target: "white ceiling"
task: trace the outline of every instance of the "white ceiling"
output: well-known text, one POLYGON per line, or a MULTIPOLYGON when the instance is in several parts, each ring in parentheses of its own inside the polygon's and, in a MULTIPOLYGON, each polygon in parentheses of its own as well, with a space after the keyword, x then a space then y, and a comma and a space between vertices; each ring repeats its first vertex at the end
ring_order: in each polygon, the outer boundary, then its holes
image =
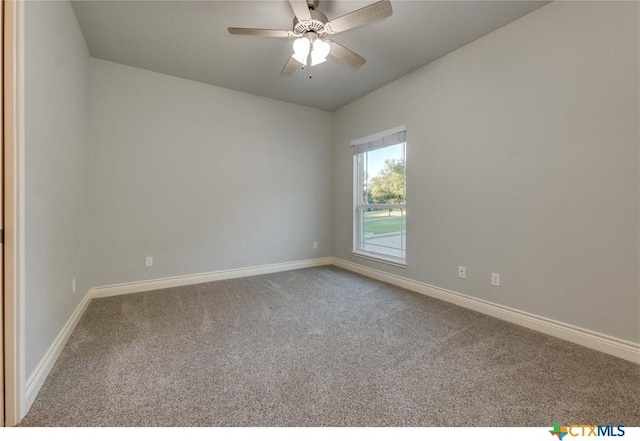
MULTIPOLYGON (((331 37, 336 41, 365 57, 368 61, 362 68, 355 70, 330 57, 327 62, 314 67, 312 80, 302 69, 289 77, 281 75, 281 69, 292 53, 292 40, 228 35, 227 27, 254 27, 291 30, 293 13, 287 1, 237 1, 90 1, 74 2, 73 7, 93 57, 253 94, 326 110, 334 110, 543 6, 547 2, 525 1, 422 1, 391 0, 394 12, 392 16, 364 27, 353 29, 331 37)), ((373 1, 321 1, 318 9, 331 19, 374 2, 373 1)))

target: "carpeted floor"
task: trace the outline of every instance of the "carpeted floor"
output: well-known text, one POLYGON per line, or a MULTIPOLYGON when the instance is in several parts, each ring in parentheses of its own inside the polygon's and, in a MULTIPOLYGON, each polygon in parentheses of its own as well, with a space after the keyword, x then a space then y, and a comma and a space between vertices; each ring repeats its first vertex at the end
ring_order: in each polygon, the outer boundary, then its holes
POLYGON ((322 267, 93 300, 70 339, 22 425, 27 426, 517 426, 551 426, 556 421, 565 424, 621 424, 640 427, 640 366, 496 319, 332 267, 322 267))

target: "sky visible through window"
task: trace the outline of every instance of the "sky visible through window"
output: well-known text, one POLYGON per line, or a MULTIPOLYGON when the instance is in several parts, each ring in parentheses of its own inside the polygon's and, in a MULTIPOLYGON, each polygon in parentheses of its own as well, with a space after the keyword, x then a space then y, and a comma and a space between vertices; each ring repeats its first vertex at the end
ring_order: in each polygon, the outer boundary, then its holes
POLYGON ((367 181, 376 176, 384 169, 385 164, 385 160, 391 159, 402 160, 404 151, 404 144, 398 144, 393 146, 392 146, 367 152, 365 159, 365 172, 367 175, 367 181))

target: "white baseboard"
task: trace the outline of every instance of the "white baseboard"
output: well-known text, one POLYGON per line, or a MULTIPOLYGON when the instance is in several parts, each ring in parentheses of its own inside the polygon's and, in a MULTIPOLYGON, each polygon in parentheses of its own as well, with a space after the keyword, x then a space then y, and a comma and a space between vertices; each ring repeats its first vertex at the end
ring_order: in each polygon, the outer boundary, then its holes
POLYGON ((23 417, 27 414, 47 377, 80 319, 83 315, 91 300, 90 290, 80 302, 63 328, 47 351, 35 370, 26 382, 26 387, 24 413, 23 417))
POLYGON ((519 325, 596 350, 640 364, 640 344, 620 339, 561 322, 497 304, 445 289, 350 262, 342 259, 334 258, 332 263, 336 266, 428 296, 442 300, 519 325))
POLYGON ((90 292, 91 298, 96 298, 143 292, 155 290, 196 284, 229 279, 259 275, 292 270, 326 265, 330 265, 334 262, 332 257, 321 258, 273 264, 212 272, 144 281, 104 286, 91 288, 90 292))

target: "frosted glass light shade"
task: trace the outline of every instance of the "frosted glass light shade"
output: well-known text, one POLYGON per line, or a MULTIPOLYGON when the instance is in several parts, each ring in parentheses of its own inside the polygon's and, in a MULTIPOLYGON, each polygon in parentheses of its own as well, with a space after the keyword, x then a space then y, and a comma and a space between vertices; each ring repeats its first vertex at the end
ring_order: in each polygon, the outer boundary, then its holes
POLYGON ((293 43, 293 47, 294 51, 293 58, 295 59, 303 65, 307 66, 307 60, 310 50, 310 41, 305 37, 296 39, 293 43))
POLYGON ((330 45, 324 41, 317 38, 313 43, 313 50, 311 54, 311 65, 314 66, 321 63, 326 61, 326 57, 330 54, 330 45))

